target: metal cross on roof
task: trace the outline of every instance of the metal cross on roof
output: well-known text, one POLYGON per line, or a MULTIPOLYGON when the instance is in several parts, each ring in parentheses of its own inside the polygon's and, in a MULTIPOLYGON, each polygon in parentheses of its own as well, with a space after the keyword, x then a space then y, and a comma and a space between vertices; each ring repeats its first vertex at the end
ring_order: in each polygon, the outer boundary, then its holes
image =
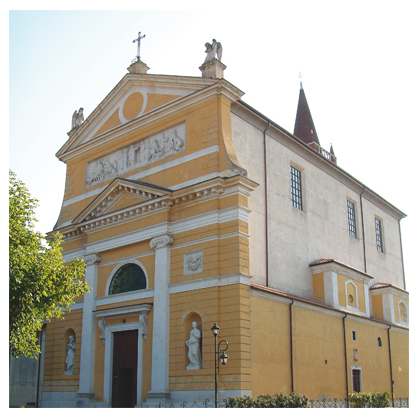
POLYGON ((138 38, 134 40, 133 39, 133 43, 137 42, 138 43, 137 48, 137 55, 136 57, 138 62, 140 59, 140 43, 141 39, 145 38, 146 35, 141 36, 141 32, 138 33, 138 38))

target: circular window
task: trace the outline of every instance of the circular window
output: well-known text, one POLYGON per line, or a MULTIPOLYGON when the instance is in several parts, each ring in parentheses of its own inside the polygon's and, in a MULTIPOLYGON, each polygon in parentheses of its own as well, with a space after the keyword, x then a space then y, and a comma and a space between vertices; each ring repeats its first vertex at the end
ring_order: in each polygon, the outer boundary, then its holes
POLYGON ((111 282, 109 290, 110 295, 134 291, 144 289, 146 288, 146 279, 144 271, 136 264, 131 263, 121 266, 114 275, 111 282))
POLYGON ((349 304, 352 305, 353 305, 354 301, 354 299, 352 295, 349 295, 348 298, 349 304))

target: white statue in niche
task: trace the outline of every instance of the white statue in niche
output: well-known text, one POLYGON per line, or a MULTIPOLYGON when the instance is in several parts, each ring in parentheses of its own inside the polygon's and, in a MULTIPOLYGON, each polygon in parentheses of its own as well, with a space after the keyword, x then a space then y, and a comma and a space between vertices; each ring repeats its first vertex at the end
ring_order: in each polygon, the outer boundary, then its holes
POLYGON ((186 366, 186 370, 194 370, 202 368, 201 351, 200 346, 201 335, 201 331, 197 327, 197 323, 195 320, 192 324, 193 329, 191 331, 189 340, 185 341, 188 348, 188 357, 191 363, 186 366))
POLYGON ((66 375, 73 375, 74 373, 75 353, 75 341, 73 336, 69 336, 69 342, 66 347, 67 353, 65 361, 66 367, 66 369, 64 373, 66 375))

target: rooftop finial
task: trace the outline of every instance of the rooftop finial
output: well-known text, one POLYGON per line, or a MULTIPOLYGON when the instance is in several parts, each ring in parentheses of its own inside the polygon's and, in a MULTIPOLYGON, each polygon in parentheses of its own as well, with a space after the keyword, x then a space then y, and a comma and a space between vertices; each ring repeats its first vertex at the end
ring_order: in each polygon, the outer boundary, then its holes
POLYGON ((137 48, 137 55, 135 60, 132 61, 140 61, 140 43, 141 39, 145 38, 146 35, 141 36, 141 32, 138 33, 138 38, 134 40, 133 39, 133 43, 137 42, 138 43, 137 48))
POLYGON ((298 77, 300 81, 300 89, 303 89, 302 80, 302 74, 299 70, 299 74, 298 77))

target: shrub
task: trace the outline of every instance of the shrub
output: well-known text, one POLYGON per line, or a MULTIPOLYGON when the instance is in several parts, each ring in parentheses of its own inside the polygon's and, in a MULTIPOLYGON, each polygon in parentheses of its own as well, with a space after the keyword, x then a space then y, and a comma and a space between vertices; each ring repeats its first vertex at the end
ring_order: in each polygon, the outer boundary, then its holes
POLYGON ((260 395, 255 398, 248 396, 229 397, 226 408, 304 408, 308 407, 308 396, 297 393, 291 393, 290 395, 286 395, 283 393, 279 393, 272 395, 260 395))
POLYGON ((352 408, 384 408, 390 406, 390 395, 387 391, 379 392, 365 392, 357 393, 359 392, 354 392, 348 395, 348 399, 350 403, 352 408))

